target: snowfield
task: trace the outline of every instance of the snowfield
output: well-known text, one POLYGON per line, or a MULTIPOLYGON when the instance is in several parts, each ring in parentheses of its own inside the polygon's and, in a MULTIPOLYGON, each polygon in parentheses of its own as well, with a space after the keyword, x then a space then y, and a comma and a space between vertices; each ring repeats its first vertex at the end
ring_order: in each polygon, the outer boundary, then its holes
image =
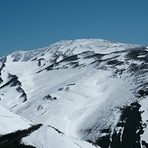
POLYGON ((33 146, 37 148, 92 148, 96 147, 111 148, 123 146, 121 148, 135 147, 140 148, 148 145, 147 141, 148 135, 147 123, 148 121, 148 109, 147 105, 148 93, 148 52, 147 47, 139 45, 131 45, 119 43, 98 39, 83 39, 71 41, 62 41, 45 48, 29 51, 17 51, 0 59, 0 134, 3 135, 13 132, 31 127, 31 125, 42 124, 40 128, 33 131, 26 136, 22 136, 20 143, 33 146), (134 138, 128 139, 126 136, 129 135, 134 138))

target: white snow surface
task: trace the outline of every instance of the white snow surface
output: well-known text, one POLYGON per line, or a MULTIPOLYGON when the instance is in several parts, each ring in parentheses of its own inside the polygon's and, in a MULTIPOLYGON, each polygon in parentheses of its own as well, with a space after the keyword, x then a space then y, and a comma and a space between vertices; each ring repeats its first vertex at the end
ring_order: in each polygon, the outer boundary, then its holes
POLYGON ((29 128, 31 126, 31 122, 24 118, 12 112, 11 112, 4 107, 0 104, 0 135, 4 135, 8 133, 14 132, 18 130, 21 130, 29 128))

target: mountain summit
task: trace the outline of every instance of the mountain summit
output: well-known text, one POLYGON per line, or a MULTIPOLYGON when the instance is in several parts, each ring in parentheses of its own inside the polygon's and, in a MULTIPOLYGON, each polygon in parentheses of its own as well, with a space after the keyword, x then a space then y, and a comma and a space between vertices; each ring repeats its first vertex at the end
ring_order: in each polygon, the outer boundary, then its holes
POLYGON ((61 41, 48 47, 29 51, 17 51, 0 59, 0 136, 0 147, 11 147, 15 148, 19 147, 54 148, 105 148, 148 148, 148 105, 148 47, 140 45, 132 45, 108 41, 100 39, 81 39, 77 40, 61 41))

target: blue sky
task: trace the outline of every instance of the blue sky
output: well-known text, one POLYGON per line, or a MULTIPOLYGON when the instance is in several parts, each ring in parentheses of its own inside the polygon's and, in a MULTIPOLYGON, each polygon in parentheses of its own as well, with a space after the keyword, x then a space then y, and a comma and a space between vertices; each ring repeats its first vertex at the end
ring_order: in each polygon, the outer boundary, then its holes
POLYGON ((63 40, 71 39, 90 38, 99 38, 114 41, 126 43, 132 43, 139 44, 148 45, 148 0, 0 0, 0 56, 5 55, 17 50, 28 50, 47 46, 58 41, 63 40))

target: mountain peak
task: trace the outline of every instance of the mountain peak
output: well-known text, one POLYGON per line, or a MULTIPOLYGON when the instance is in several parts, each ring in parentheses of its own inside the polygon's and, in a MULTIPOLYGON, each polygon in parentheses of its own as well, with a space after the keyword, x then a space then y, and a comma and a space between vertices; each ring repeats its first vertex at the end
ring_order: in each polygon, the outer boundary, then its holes
POLYGON ((9 55, 12 59, 12 61, 25 61, 32 60, 36 58, 43 57, 41 56, 49 54, 54 54, 55 56, 60 55, 65 56, 69 56, 80 53, 90 51, 98 53, 101 52, 102 54, 105 53, 105 54, 107 53, 124 50, 126 49, 130 49, 135 47, 139 47, 140 45, 125 44, 116 42, 109 41, 101 39, 79 39, 75 40, 63 40, 53 44, 47 47, 43 48, 36 49, 28 51, 17 51, 9 55))

